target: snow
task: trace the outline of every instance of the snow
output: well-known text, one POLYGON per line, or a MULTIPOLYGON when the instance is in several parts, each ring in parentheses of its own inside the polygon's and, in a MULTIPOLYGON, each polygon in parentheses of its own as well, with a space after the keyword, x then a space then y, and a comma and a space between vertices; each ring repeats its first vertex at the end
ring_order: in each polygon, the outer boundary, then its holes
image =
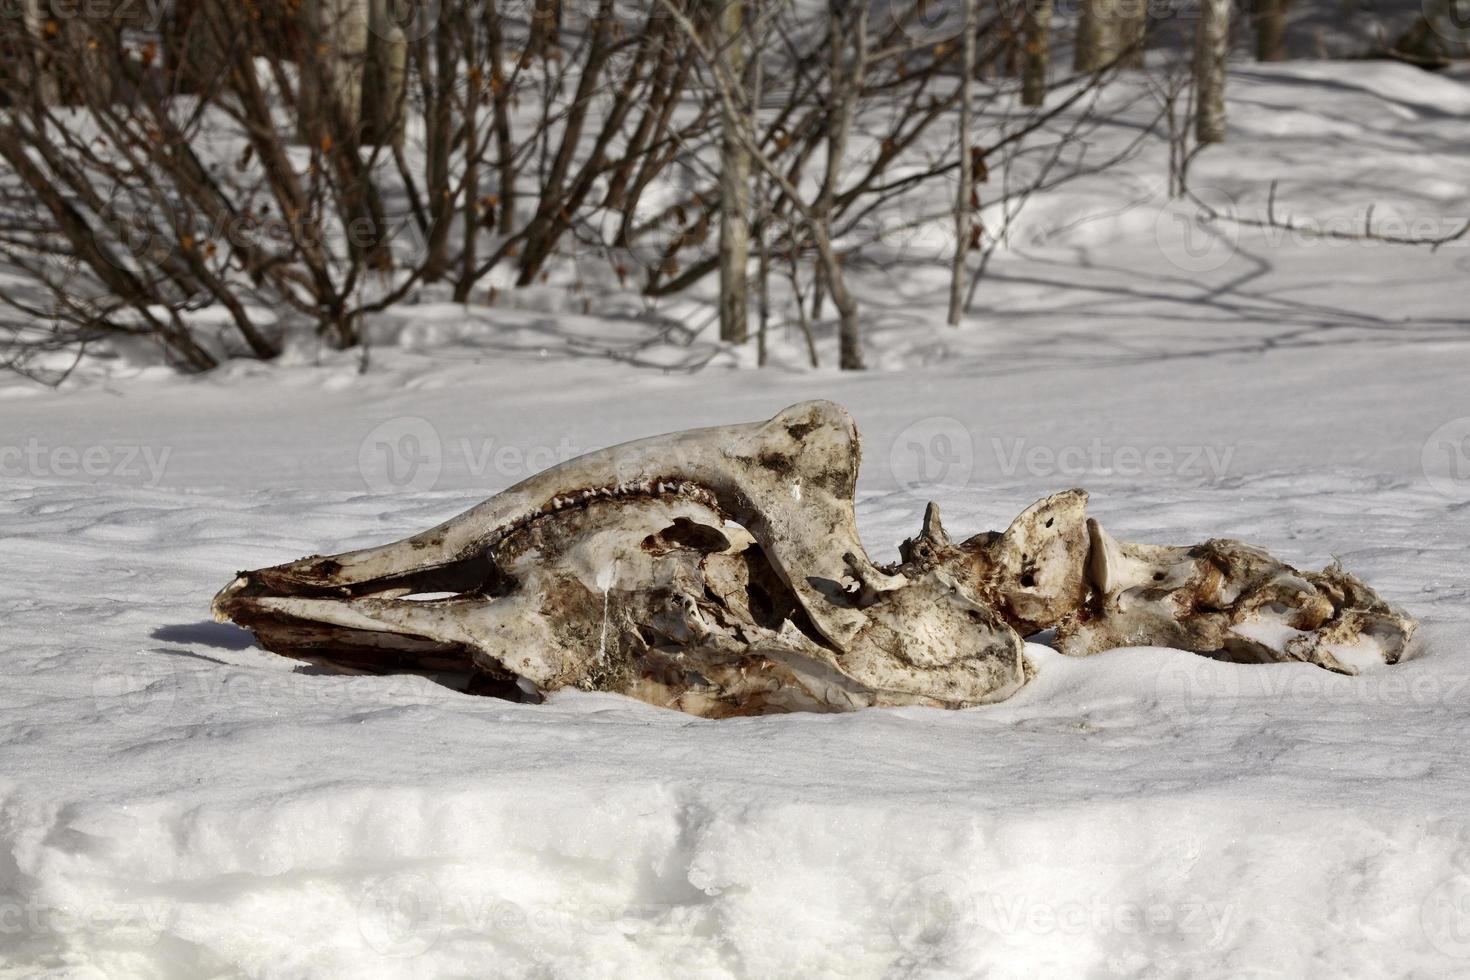
MULTIPOLYGON (((379 324, 367 374, 354 356, 299 348, 278 367, 242 362, 191 380, 124 360, 85 371, 59 393, 0 381, 0 977, 1326 977, 1458 977, 1470 970, 1469 604, 1463 575, 1470 520, 1466 242, 1432 252, 1221 228, 1192 247, 1160 196, 1165 150, 1155 146, 1118 173, 1080 180, 1030 203, 962 330, 944 327, 945 273, 926 255, 902 252, 853 274, 868 315, 874 372, 803 371, 801 339, 777 334, 768 371, 685 327, 698 301, 663 307, 655 324, 616 304, 570 314, 543 291, 506 310, 427 304, 379 324), (909 709, 707 722, 606 695, 562 694, 537 707, 460 695, 419 678, 329 676, 261 651, 244 632, 207 622, 209 597, 239 569, 389 540, 431 525, 560 458, 659 430, 767 417, 787 404, 820 395, 850 406, 866 439, 858 515, 869 551, 886 561, 935 498, 952 534, 1002 527, 1030 501, 1073 484, 1092 490, 1091 512, 1116 537, 1168 544, 1240 536, 1303 568, 1341 561, 1424 621, 1418 658, 1349 679, 1305 665, 1235 666, 1163 649, 1115 650, 1081 661, 1029 644, 1038 676, 1008 703, 961 712, 909 709)), ((1294 215, 1394 214, 1437 221, 1470 214, 1462 117, 1470 80, 1388 65, 1323 63, 1237 72, 1234 140, 1195 162, 1195 182, 1258 210, 1271 178, 1294 215)))

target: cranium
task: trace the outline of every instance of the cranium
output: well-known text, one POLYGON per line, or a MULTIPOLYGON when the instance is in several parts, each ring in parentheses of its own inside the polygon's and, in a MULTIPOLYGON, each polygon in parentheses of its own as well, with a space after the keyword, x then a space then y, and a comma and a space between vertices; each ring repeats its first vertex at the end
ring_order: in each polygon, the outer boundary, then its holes
POLYGON ((1365 634, 1386 637, 1384 657, 1395 660, 1413 627, 1352 576, 1333 570, 1306 578, 1248 546, 1216 541, 1192 550, 1119 545, 1085 517, 1086 492, 1069 490, 1032 505, 1007 529, 952 543, 931 503, 919 535, 902 543, 899 563, 881 567, 868 558, 857 535, 853 498, 860 457, 857 429, 844 409, 827 401, 796 404, 767 422, 679 432, 601 450, 542 472, 440 526, 393 544, 243 573, 214 600, 215 615, 249 628, 271 650, 348 670, 458 674, 468 690, 529 699, 566 687, 612 691, 706 716, 912 704, 960 707, 1004 699, 1031 676, 1022 637, 1054 627, 1063 652, 1088 653, 1120 644, 1167 643, 1204 652, 1255 644, 1273 653, 1343 669, 1329 651, 1365 634), (1315 641, 1262 638, 1273 617, 1315 641), (1201 604, 1210 587, 1222 606, 1201 604))

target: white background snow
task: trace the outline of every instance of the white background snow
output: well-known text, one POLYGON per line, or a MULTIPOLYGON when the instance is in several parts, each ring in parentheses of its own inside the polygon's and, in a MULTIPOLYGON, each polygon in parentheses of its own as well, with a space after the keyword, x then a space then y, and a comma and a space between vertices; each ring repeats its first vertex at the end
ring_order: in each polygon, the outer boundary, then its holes
MULTIPOLYGON (((1163 198, 1165 148, 1155 146, 1127 166, 1033 200, 960 331, 943 326, 944 268, 900 249, 857 274, 876 371, 802 370, 799 340, 777 336, 775 368, 758 372, 708 339, 652 344, 646 321, 593 313, 424 306, 380 324, 368 374, 352 355, 297 349, 283 366, 238 362, 196 380, 117 363, 54 392, 6 378, 0 400, 0 977, 531 977, 1444 978, 1470 975, 1470 584, 1470 241, 1433 251, 1200 225, 1163 198), (1171 544, 1239 536, 1305 568, 1334 557, 1424 621, 1417 659, 1350 679, 1303 665, 1233 666, 1162 648, 1119 650, 1076 662, 1032 644, 1038 677, 1009 703, 961 712, 913 709, 707 722, 607 695, 563 694, 538 707, 463 696, 418 678, 329 676, 259 650, 245 632, 207 622, 209 597, 237 570, 394 539, 437 522, 563 456, 672 428, 758 419, 813 396, 849 405, 866 439, 858 515, 870 553, 888 561, 932 497, 954 533, 1002 527, 1034 498, 1076 484, 1092 490, 1091 512, 1118 537, 1171 544), (647 359, 711 358, 702 372, 656 370, 599 355, 609 343, 646 344, 647 359)), ((1304 219, 1432 221, 1442 231, 1470 215, 1470 78, 1373 63, 1302 63, 1232 73, 1232 141, 1199 157, 1193 182, 1249 214, 1277 178, 1283 208, 1304 219)))

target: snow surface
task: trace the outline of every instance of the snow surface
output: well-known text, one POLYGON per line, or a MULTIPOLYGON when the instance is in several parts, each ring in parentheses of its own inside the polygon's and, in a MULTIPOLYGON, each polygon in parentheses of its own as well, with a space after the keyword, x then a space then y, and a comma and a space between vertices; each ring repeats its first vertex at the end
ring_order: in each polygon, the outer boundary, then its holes
MULTIPOLYGON (((1158 978, 1457 977, 1470 974, 1470 589, 1463 569, 1470 536, 1470 248, 1398 249, 1223 229, 1213 238, 1161 202, 1162 147, 1111 173, 1033 200, 962 331, 943 327, 944 270, 902 249, 859 273, 877 371, 802 371, 799 340, 778 334, 774 369, 743 371, 747 357, 610 308, 572 316, 534 294, 513 310, 426 305, 381 325, 368 374, 352 356, 298 349, 281 367, 239 362, 192 381, 120 362, 54 393, 7 380, 0 400, 0 977, 817 977, 1158 978), (759 418, 819 395, 848 404, 866 437, 858 516, 873 556, 886 561, 933 497, 953 534, 1002 527, 1032 499, 1074 484, 1093 491, 1091 510, 1115 536, 1170 544, 1239 536, 1312 569, 1334 556, 1423 620, 1423 651, 1410 662, 1347 679, 1304 665, 1232 666, 1165 649, 1131 649, 1075 661, 1031 644, 1039 676, 1009 703, 962 712, 909 709, 707 722, 606 695, 562 694, 535 708, 460 695, 418 678, 328 676, 259 650, 245 632, 207 622, 209 598, 236 570, 393 539, 445 518, 562 456, 670 428, 759 418)), ((1297 216, 1465 217, 1470 81, 1358 62, 1238 71, 1233 141, 1196 161, 1195 184, 1258 209, 1270 178, 1297 216)))

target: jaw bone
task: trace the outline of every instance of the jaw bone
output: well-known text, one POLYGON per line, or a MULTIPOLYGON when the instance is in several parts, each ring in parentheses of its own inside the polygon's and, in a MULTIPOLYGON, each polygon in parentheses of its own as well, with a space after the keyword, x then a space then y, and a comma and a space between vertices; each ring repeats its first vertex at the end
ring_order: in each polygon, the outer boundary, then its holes
POLYGON ((566 687, 617 692, 705 716, 911 704, 961 707, 1005 699, 1031 676, 1021 638, 1053 627, 1063 653, 1086 654, 1122 645, 1161 645, 1254 660, 1299 659, 1346 673, 1365 647, 1390 663, 1400 658, 1416 626, 1346 571, 1301 574, 1253 547, 1225 540, 1183 549, 1118 543, 1085 515, 1087 493, 1072 489, 1032 504, 1003 532, 986 532, 955 544, 930 504, 920 534, 902 543, 898 564, 882 567, 869 560, 857 534, 853 498, 860 457, 857 429, 844 409, 827 401, 789 407, 768 422, 693 430, 641 440, 582 456, 536 475, 435 528, 391 544, 242 573, 214 599, 214 616, 250 628, 267 649, 345 670, 460 674, 468 690, 530 700, 566 687))

